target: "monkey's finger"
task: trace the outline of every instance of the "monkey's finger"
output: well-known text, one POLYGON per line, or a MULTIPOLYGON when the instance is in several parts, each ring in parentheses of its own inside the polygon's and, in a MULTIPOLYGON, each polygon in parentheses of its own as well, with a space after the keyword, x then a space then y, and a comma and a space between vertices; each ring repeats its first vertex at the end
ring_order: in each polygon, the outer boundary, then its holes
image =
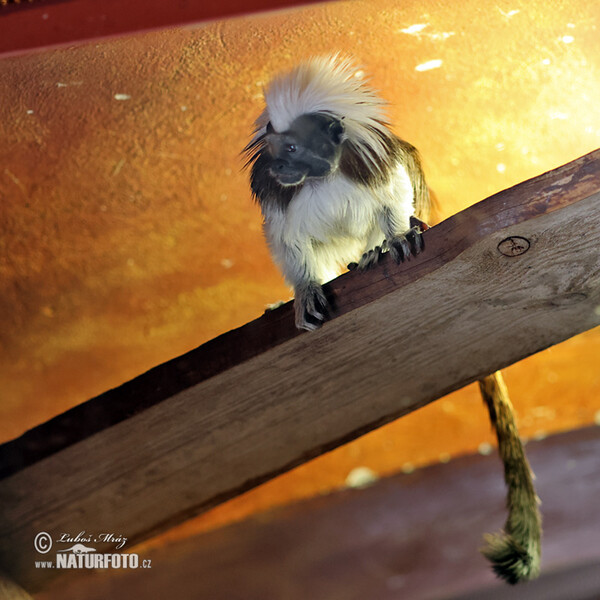
POLYGON ((395 261, 398 263, 402 262, 410 257, 412 252, 411 247, 405 235, 400 235, 393 238, 388 242, 390 247, 390 252, 395 261))
POLYGON ((313 296, 313 297, 308 299, 306 307, 306 312, 311 316, 321 321, 325 320, 327 311, 327 302, 324 296, 322 297, 313 296))
POLYGON ((296 319, 295 325, 299 329, 303 329, 309 331, 313 331, 318 329, 322 326, 322 322, 318 321, 311 321, 304 317, 300 319, 296 319))
POLYGON ((325 319, 325 315, 319 312, 312 312, 306 311, 303 317, 302 324, 303 322, 302 328, 312 331, 317 329, 321 327, 325 319))
POLYGON ((362 270, 366 270, 372 268, 378 263, 381 256, 382 250, 380 246, 379 246, 363 254, 358 264, 358 268, 362 270))
POLYGON ((320 328, 326 316, 316 311, 310 312, 305 304, 296 309, 295 322, 297 328, 312 331, 320 328))
POLYGON ((413 227, 406 235, 407 240, 410 244, 412 252, 415 256, 419 254, 423 249, 424 245, 421 230, 417 227, 413 227))

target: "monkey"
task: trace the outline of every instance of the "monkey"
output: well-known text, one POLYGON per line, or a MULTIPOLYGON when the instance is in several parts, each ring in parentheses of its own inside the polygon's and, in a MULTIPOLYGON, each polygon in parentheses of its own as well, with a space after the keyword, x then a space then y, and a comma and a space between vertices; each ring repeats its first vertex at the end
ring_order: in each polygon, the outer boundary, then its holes
MULTIPOLYGON (((265 108, 256 120, 254 134, 244 151, 246 159, 245 167, 250 169, 250 189, 261 208, 264 233, 273 258, 294 291, 295 327, 311 331, 319 328, 327 318, 328 304, 321 285, 340 274, 344 267, 361 270, 372 269, 386 252, 399 264, 424 251, 423 233, 428 227, 431 200, 419 153, 416 148, 393 133, 386 118, 386 102, 358 75, 352 60, 335 55, 309 59, 288 72, 276 76, 265 90, 265 108)), ((498 576, 511 583, 533 578, 539 573, 540 541, 540 517, 531 472, 525 456, 501 374, 497 372, 480 380, 481 391, 497 435, 507 483, 509 516, 503 534, 488 537, 488 546, 483 551, 498 576)))
POLYGON ((318 57, 300 65, 290 73, 275 79, 265 93, 267 106, 257 120, 254 138, 245 150, 253 196, 258 200, 264 217, 264 232, 274 260, 294 290, 295 321, 297 328, 311 330, 318 328, 326 318, 327 302, 321 285, 338 275, 342 267, 354 263, 362 270, 374 266, 387 250, 397 262, 421 251, 421 227, 415 219, 411 225, 410 218, 428 207, 429 198, 418 153, 414 147, 393 134, 385 123, 384 102, 370 88, 353 76, 350 62, 332 57, 318 57))

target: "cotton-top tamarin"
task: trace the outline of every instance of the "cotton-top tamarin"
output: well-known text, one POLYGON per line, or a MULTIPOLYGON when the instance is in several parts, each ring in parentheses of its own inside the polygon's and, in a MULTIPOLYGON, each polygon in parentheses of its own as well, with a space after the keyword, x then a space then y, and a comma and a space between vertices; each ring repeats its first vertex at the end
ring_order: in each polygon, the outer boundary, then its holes
MULTIPOLYGON (((297 328, 311 330, 320 327, 326 317, 327 303, 322 284, 337 276, 346 265, 366 269, 375 265, 383 252, 389 252, 398 263, 423 250, 422 234, 430 207, 429 194, 417 149, 390 131, 385 114, 386 104, 358 74, 351 61, 336 56, 314 58, 275 78, 265 90, 266 107, 257 119, 254 137, 245 150, 252 192, 259 203, 264 219, 264 230, 273 258, 294 290, 295 319, 297 328)), ((536 576, 539 570, 540 521, 531 476, 514 423, 510 406, 498 392, 500 375, 496 374, 482 380, 482 388, 498 437, 509 489, 509 515, 504 535, 491 538, 485 553, 500 576, 512 583, 536 576)))
POLYGON ((246 149, 251 170, 251 188, 260 205, 264 218, 264 230, 273 258, 294 290, 296 326, 308 330, 318 328, 325 319, 327 304, 321 285, 340 274, 341 268, 356 262, 361 269, 374 265, 383 251, 388 249, 397 262, 420 250, 419 224, 410 224, 411 216, 421 217, 429 208, 429 196, 418 154, 415 148, 392 133, 385 121, 385 102, 357 76, 349 61, 328 57, 312 59, 272 81, 265 93, 266 107, 257 120, 255 136, 246 149))

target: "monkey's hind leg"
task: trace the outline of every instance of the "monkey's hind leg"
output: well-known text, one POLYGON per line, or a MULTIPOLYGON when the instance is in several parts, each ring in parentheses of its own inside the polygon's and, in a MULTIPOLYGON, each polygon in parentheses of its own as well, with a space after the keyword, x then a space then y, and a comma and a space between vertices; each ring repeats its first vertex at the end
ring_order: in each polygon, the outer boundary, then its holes
POLYGON ((499 371, 479 381, 481 392, 489 411, 491 421, 495 429, 498 441, 498 450, 504 466, 504 475, 507 488, 507 500, 508 516, 503 532, 493 535, 489 533, 486 537, 487 547, 482 551, 484 555, 492 564, 493 569, 498 576, 512 585, 539 576, 541 551, 541 517, 538 506, 539 500, 534 489, 533 476, 522 445, 514 418, 513 410, 503 378, 499 371))

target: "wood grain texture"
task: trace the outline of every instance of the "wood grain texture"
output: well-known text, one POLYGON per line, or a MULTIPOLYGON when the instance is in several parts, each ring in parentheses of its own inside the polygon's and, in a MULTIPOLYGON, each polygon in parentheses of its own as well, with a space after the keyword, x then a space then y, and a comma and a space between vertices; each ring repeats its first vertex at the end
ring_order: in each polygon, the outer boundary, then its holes
POLYGON ((349 273, 331 282, 327 291, 334 307, 334 318, 318 332, 299 334, 294 328, 291 304, 280 308, 71 411, 2 448, 3 479, 0 483, 0 562, 26 589, 37 589, 57 572, 33 569, 32 540, 37 532, 117 531, 132 541, 143 539, 483 376, 599 324, 600 298, 600 150, 563 167, 491 197, 426 232, 424 254, 399 267, 388 260, 369 273, 349 273), (520 256, 508 257, 498 252, 498 244, 511 235, 528 239, 531 248, 520 256))
POLYGON ((142 557, 152 560, 152 571, 105 572, 55 587, 40 595, 38 600, 87 600, 143 598, 193 600, 383 600, 500 599, 589 600, 600 595, 600 515, 596 507, 600 486, 600 427, 593 427, 558 435, 528 444, 528 453, 534 467, 546 517, 541 579, 513 588, 495 578, 485 558, 477 551, 483 545, 483 534, 501 527, 505 514, 501 466, 497 455, 462 457, 454 461, 383 479, 366 489, 342 491, 279 509, 218 530, 158 549, 142 557))

